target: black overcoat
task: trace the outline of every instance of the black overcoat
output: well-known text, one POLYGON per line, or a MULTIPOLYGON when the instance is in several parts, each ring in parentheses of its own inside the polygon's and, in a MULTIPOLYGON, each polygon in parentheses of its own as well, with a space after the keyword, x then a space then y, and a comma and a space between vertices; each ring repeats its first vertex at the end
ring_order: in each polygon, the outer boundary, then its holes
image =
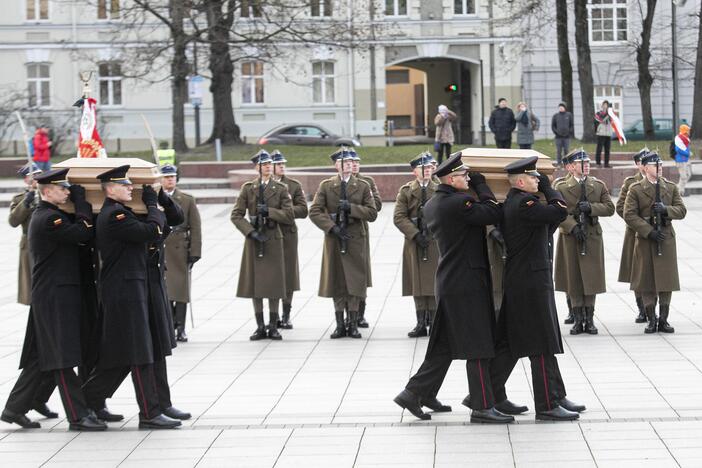
POLYGON ((459 192, 449 185, 441 184, 424 208, 428 226, 438 245, 439 255, 435 284, 437 311, 427 350, 429 356, 438 340, 448 340, 453 359, 469 359, 490 358, 494 356, 494 310, 485 232, 486 225, 500 224, 502 210, 485 183, 477 187, 480 202, 467 193, 459 192))
POLYGON ((554 288, 552 276, 552 235, 556 228, 567 216, 567 206, 557 191, 549 188, 546 192, 547 204, 540 203, 538 196, 513 188, 508 194, 504 204, 503 220, 501 228, 505 241, 507 257, 504 273, 504 292, 501 310, 498 337, 506 339, 514 357, 562 353, 563 349, 554 296, 554 288))
POLYGON ((36 346, 38 352, 40 369, 44 371, 76 367, 82 364, 81 334, 82 322, 82 277, 79 259, 80 246, 90 241, 94 235, 92 224, 84 220, 74 221, 72 216, 46 201, 40 201, 29 225, 28 237, 33 259, 31 305, 27 330, 20 366, 23 367, 28 364, 29 347, 36 346))
POLYGON ((154 347, 149 309, 149 290, 147 278, 147 263, 148 247, 150 243, 158 242, 163 234, 165 215, 155 207, 149 207, 144 221, 138 219, 131 209, 107 197, 97 219, 96 229, 97 243, 101 261, 99 293, 103 314, 98 367, 107 368, 154 363, 154 347))

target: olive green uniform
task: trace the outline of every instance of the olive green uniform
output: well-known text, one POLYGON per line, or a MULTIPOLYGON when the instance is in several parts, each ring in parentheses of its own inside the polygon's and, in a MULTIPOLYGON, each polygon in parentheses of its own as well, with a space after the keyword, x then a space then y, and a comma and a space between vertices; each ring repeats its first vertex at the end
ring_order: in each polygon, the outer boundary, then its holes
POLYGON ((18 303, 26 305, 30 305, 31 301, 31 277, 32 269, 31 258, 27 236, 28 227, 39 198, 37 194, 32 202, 28 206, 24 203, 26 195, 30 192, 26 191, 14 196, 11 202, 8 220, 12 227, 22 226, 22 233, 19 248, 18 292, 18 303))
MULTIPOLYGON (((359 173, 355 176, 368 183, 371 189, 371 192, 377 212, 380 212, 382 208, 382 199, 376 184, 372 177, 363 175, 359 173)), ((367 260, 367 266, 366 264, 367 271, 368 287, 372 287, 371 258, 369 227, 369 222, 364 221, 367 234, 366 238, 367 260)), ((366 301, 365 298, 360 300, 359 307, 359 327, 367 328, 368 324, 365 320, 365 315, 366 301)))
MULTIPOLYGON (((635 232, 630 226, 626 225, 622 248, 619 272, 618 277, 619 282, 629 283, 631 275, 631 265, 633 257, 635 238, 635 232)), ((643 179, 641 172, 637 172, 637 174, 628 177, 624 179, 616 205, 616 212, 623 220, 624 216, 624 206, 627 194, 631 185, 643 179)), ((637 323, 645 322, 643 301, 640 292, 634 291, 637 307, 639 310, 639 317, 637 317, 637 323)))

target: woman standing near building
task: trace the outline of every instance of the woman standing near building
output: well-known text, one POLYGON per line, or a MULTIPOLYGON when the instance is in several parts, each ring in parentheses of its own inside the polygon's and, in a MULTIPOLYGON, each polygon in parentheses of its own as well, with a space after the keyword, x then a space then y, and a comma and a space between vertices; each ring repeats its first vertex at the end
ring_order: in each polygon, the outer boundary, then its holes
POLYGON ((612 134, 612 127, 610 117, 608 111, 610 106, 609 102, 606 100, 601 103, 601 110, 595 113, 596 133, 597 138, 596 155, 596 163, 599 168, 601 165, 601 155, 603 149, 604 151, 604 157, 605 167, 610 167, 609 163, 612 134))
POLYGON ((437 153, 437 160, 440 165, 444 155, 448 158, 451 153, 451 147, 454 142, 454 134, 452 124, 456 119, 456 114, 448 109, 444 104, 438 106, 438 113, 435 118, 436 131, 435 142, 435 149, 437 153))
POLYGON ((537 132, 540 126, 540 121, 532 111, 528 107, 526 103, 520 102, 517 107, 518 112, 516 116, 517 128, 517 142, 520 149, 531 149, 534 142, 534 133, 537 132))

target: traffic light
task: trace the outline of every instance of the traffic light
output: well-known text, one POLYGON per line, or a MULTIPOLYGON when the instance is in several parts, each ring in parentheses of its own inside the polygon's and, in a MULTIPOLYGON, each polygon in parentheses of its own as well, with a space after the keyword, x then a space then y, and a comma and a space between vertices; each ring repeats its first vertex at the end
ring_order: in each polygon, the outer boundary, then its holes
POLYGON ((454 83, 451 83, 445 87, 445 92, 450 93, 457 93, 458 91, 458 85, 454 83))

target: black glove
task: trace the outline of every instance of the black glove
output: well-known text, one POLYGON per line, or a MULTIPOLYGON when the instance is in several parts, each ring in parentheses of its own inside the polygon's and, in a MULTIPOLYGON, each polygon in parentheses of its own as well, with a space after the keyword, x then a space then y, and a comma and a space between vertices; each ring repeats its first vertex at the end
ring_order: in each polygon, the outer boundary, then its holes
POLYGON ((36 192, 35 190, 31 190, 26 193, 26 194, 23 200, 24 206, 28 209, 36 197, 36 192))
POLYGON ((587 237, 586 233, 583 228, 579 225, 575 225, 573 229, 571 231, 571 235, 572 235, 580 242, 585 242, 587 237))
POLYGON ((474 187, 476 187, 483 184, 486 184, 486 180, 485 178, 481 173, 477 172, 469 172, 470 184, 474 187))
POLYGON ((257 204, 257 214, 263 216, 263 217, 267 217, 269 216, 269 212, 268 205, 266 204, 257 204))
POLYGON ((348 213, 351 211, 351 203, 347 200, 340 200, 339 203, 339 208, 340 210, 345 212, 348 213))
POLYGON ((174 203, 170 196, 164 192, 163 188, 160 188, 159 192, 158 193, 158 202, 163 208, 169 207, 174 203))
POLYGON ((577 207, 579 212, 587 214, 590 214, 592 211, 592 207, 589 201, 582 201, 578 203, 577 207))
POLYGON ((537 178, 539 179, 538 186, 538 190, 543 193, 545 194, 550 188, 551 190, 551 184, 550 180, 547 175, 543 174, 542 174, 537 178))
POLYGON ((659 214, 663 216, 667 216, 667 209, 666 205, 661 202, 656 202, 655 204, 654 202, 652 209, 654 214, 659 214))
POLYGON ((662 242, 665 238, 666 237, 664 233, 663 232, 659 230, 654 229, 648 234, 648 238, 652 241, 657 242, 662 242))
POLYGON ((72 184, 69 188, 70 195, 69 196, 70 200, 75 204, 78 201, 86 199, 86 192, 83 186, 76 184, 72 184))
POLYGON ((426 248, 428 247, 430 242, 427 238, 422 232, 418 232, 414 237, 414 240, 418 246, 422 248, 426 248))
POLYGON ((353 237, 344 230, 343 230, 338 226, 334 225, 330 231, 331 234, 337 237, 341 240, 349 240, 353 238, 353 237))
POLYGON ((254 230, 249 233, 248 237, 258 242, 264 243, 268 241, 269 239, 267 235, 256 230, 254 230))
POLYGON ((153 187, 149 185, 143 185, 142 188, 143 188, 142 199, 143 203, 148 207, 157 207, 158 198, 157 194, 153 187))
POLYGON ((491 232, 490 230, 489 237, 491 238, 502 246, 506 245, 505 244, 504 238, 502 233, 501 232, 498 228, 494 228, 491 232))
POLYGON ((192 265, 193 264, 194 264, 198 261, 199 261, 201 257, 197 256, 189 256, 188 259, 188 263, 192 265))

